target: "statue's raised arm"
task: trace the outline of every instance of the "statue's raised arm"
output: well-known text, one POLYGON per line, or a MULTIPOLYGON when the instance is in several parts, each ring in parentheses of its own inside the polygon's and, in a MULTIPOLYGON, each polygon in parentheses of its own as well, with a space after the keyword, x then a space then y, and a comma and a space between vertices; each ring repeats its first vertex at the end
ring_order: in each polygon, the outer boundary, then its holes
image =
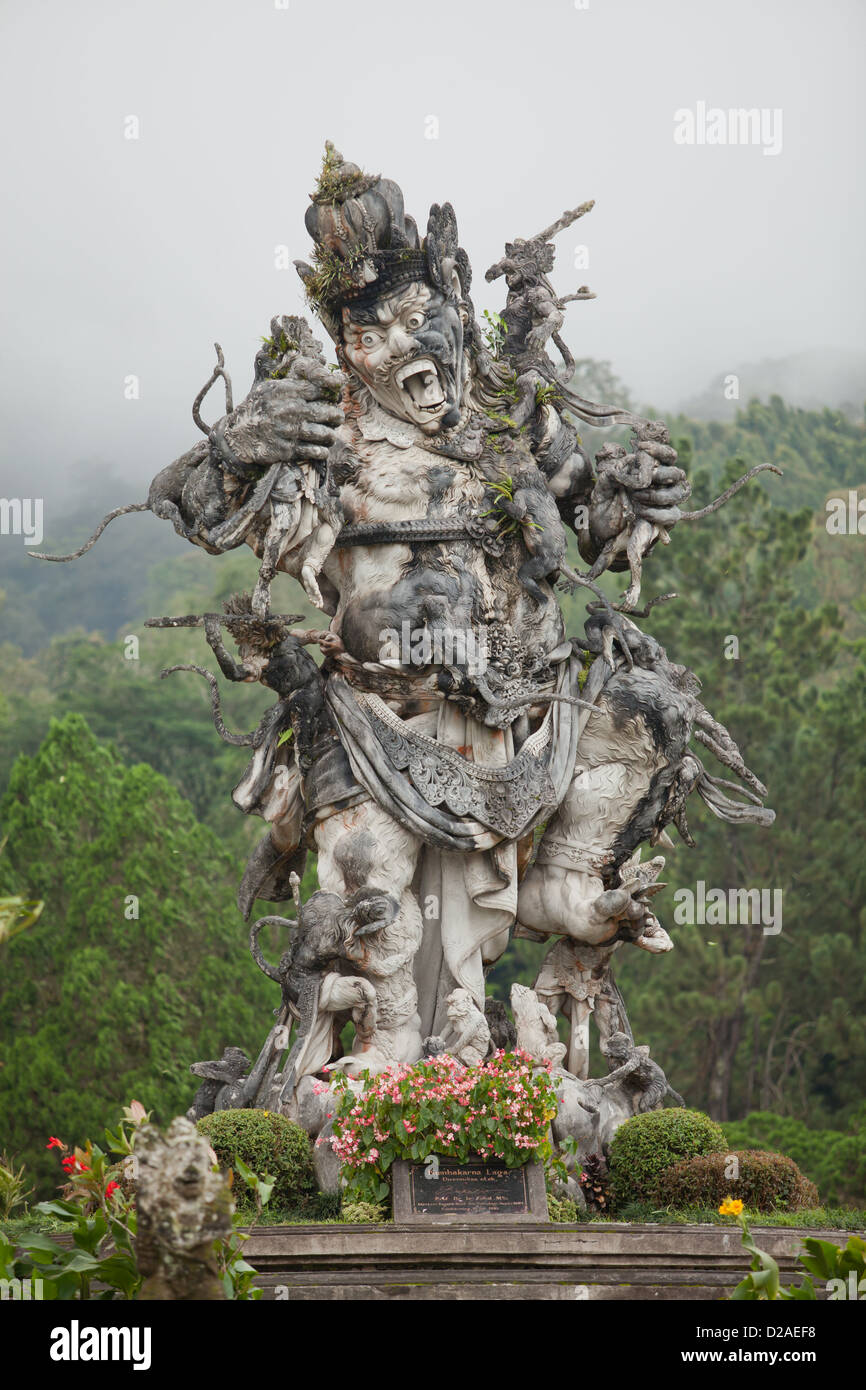
POLYGON ((192 416, 204 437, 154 477, 145 503, 133 503, 109 513, 86 543, 68 556, 39 555, 41 559, 68 561, 87 553, 114 517, 145 509, 170 522, 182 538, 217 555, 246 543, 262 562, 252 598, 253 611, 266 618, 270 610, 270 584, 279 569, 299 579, 312 603, 326 611, 333 611, 335 595, 323 598, 317 579, 340 526, 338 499, 328 488, 327 466, 343 416, 339 401, 343 378, 338 369, 325 363, 321 347, 303 317, 284 316, 271 319, 271 332, 255 356, 253 387, 237 407, 233 406, 231 381, 218 343, 216 367, 193 401, 192 416), (206 395, 221 377, 225 383, 226 413, 209 426, 201 415, 206 395))

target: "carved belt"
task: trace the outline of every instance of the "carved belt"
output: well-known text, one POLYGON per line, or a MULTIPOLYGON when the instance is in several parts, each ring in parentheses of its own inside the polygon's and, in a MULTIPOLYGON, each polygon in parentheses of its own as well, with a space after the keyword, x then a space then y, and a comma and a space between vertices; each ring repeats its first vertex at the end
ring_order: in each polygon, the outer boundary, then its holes
POLYGON ((495 558, 501 557, 504 549, 504 539, 499 533, 498 520, 489 521, 468 504, 463 504, 457 517, 432 516, 404 520, 356 523, 344 526, 339 533, 335 543, 338 548, 357 545, 432 543, 443 541, 467 540, 479 545, 484 552, 495 558))
POLYGON ((337 547, 361 545, 432 542, 465 539, 473 539, 465 521, 460 518, 421 518, 399 521, 359 523, 344 526, 339 533, 336 542, 337 547))

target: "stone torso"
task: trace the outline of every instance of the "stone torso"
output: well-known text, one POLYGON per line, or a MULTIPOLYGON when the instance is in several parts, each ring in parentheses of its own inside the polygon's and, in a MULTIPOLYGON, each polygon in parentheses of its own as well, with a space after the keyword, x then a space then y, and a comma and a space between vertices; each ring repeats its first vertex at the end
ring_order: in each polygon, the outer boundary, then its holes
MULTIPOLYGON (((525 553, 519 538, 512 538, 501 557, 491 556, 469 538, 433 543, 354 545, 335 548, 324 569, 340 595, 333 626, 350 655, 359 661, 381 661, 385 632, 402 630, 403 625, 447 638, 499 624, 514 629, 544 651, 551 651, 562 641, 562 620, 554 599, 542 606, 529 599, 513 578, 525 553)), ((344 525, 436 518, 455 520, 466 503, 483 512, 486 484, 478 465, 424 449, 419 442, 404 443, 413 433, 408 425, 393 439, 366 437, 352 420, 341 433, 357 462, 340 493, 344 525)), ((383 430, 368 427, 376 435, 383 430)))

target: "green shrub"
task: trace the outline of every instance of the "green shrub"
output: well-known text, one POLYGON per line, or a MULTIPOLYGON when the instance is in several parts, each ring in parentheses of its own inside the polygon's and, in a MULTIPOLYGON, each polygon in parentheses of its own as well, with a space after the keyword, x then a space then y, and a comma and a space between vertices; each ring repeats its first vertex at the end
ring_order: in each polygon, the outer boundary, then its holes
POLYGON ((656 1201, 658 1183, 662 1173, 678 1161, 706 1154, 727 1152, 724 1134, 720 1126, 702 1112, 683 1108, 672 1108, 636 1115, 618 1129, 611 1143, 609 1156, 610 1184, 615 1205, 619 1206, 632 1201, 656 1201))
POLYGON ((789 1156, 818 1187, 822 1199, 829 1204, 866 1204, 866 1104, 848 1120, 846 1129, 828 1130, 811 1129, 800 1120, 770 1112, 752 1112, 741 1121, 724 1123, 725 1135, 731 1150, 761 1149, 781 1152, 789 1156))
MULTIPOLYGON (((271 1203, 275 1211, 307 1206, 314 1200, 316 1189, 309 1136, 300 1126, 278 1114, 254 1109, 230 1109, 215 1112, 198 1121, 198 1130, 206 1136, 215 1151, 221 1169, 234 1169, 238 1157, 261 1177, 267 1175, 275 1180, 271 1203)), ((237 1181, 232 1187, 238 1211, 251 1216, 255 1214, 255 1201, 237 1181)))
POLYGON ((770 1211, 778 1208, 801 1210, 817 1207, 818 1195, 815 1185, 803 1175, 793 1160, 781 1154, 759 1150, 748 1150, 725 1154, 706 1154, 675 1163, 661 1174, 656 1190, 658 1200, 673 1207, 718 1205, 727 1198, 740 1199, 751 1211, 770 1211), (727 1177, 732 1157, 738 1161, 738 1178, 727 1177))
POLYGON ((567 1197, 559 1198, 548 1192, 547 1197, 548 1216, 551 1222, 562 1223, 575 1223, 581 1220, 581 1213, 573 1200, 567 1197))
POLYGON ((379 1205, 365 1201, 353 1201, 342 1206, 340 1219, 344 1222, 355 1224, 377 1223, 387 1220, 384 1210, 379 1205))

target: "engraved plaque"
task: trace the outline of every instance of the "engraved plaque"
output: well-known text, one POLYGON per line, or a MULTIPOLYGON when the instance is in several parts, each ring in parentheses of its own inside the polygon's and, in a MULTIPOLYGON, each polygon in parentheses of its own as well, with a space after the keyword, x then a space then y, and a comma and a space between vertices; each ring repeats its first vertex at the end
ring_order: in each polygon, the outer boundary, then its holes
POLYGON ((393 1164, 393 1208, 395 1221, 422 1224, 449 1222, 530 1221, 548 1221, 543 1166, 535 1160, 511 1170, 500 1160, 486 1161, 477 1156, 464 1163, 438 1156, 438 1166, 429 1159, 425 1162, 398 1161, 393 1164))

